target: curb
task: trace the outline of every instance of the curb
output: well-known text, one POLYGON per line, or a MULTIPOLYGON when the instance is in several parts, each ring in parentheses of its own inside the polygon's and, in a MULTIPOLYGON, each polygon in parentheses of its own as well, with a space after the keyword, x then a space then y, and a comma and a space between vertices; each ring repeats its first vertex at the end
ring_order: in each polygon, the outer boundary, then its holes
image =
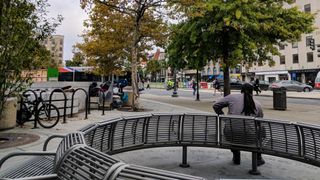
MULTIPOLYGON (((301 99, 316 100, 320 100, 320 97, 307 97, 291 96, 287 96, 287 98, 296 99, 301 99)), ((273 95, 260 94, 257 96, 266 97, 273 97, 273 95)), ((179 88, 179 90, 184 91, 192 91, 191 89, 183 88, 179 88)), ((209 91, 211 90, 209 89, 204 89, 203 92, 209 93, 210 93, 209 91)), ((241 92, 237 90, 236 90, 232 90, 232 92, 241 92)), ((155 89, 163 89, 161 88, 152 88, 155 89)))

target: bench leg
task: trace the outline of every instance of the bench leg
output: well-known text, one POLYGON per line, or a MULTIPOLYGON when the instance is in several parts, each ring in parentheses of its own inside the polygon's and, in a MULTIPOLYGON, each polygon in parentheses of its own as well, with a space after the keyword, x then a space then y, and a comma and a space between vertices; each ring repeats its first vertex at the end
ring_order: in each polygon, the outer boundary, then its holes
POLYGON ((259 175, 262 174, 258 171, 257 166, 257 153, 256 152, 252 152, 252 168, 249 172, 249 174, 254 175, 259 175))
POLYGON ((178 166, 185 168, 190 167, 190 166, 187 162, 187 146, 182 146, 182 163, 178 166))

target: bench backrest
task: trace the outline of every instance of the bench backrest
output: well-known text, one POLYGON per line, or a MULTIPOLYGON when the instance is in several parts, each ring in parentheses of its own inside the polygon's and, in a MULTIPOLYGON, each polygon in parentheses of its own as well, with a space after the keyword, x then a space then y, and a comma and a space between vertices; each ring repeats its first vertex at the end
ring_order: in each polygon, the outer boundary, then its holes
POLYGON ((205 180, 204 178, 200 177, 193 176, 185 174, 177 173, 158 169, 146 167, 135 165, 127 164, 117 169, 114 173, 110 178, 109 180, 123 179, 128 180, 151 180, 155 179, 164 180, 205 180))
POLYGON ((56 167, 55 171, 58 176, 60 180, 109 180, 108 176, 109 177, 114 169, 110 168, 114 165, 121 162, 97 150, 87 146, 83 144, 79 144, 72 147, 65 152, 62 159, 56 167))
POLYGON ((84 129, 84 135, 88 145, 105 153, 111 154, 138 149, 153 147, 170 146, 179 146, 183 145, 190 146, 204 146, 224 148, 230 148, 235 146, 240 150, 244 150, 263 153, 283 157, 300 161, 315 165, 320 167, 320 127, 275 120, 265 119, 261 119, 245 116, 219 116, 208 114, 153 114, 153 115, 129 117, 105 121, 84 129))
POLYGON ((126 164, 108 155, 97 150, 87 146, 83 144, 82 145, 78 144, 73 146, 65 152, 62 159, 55 170, 57 175, 60 180, 114 180, 118 179, 135 180, 157 179, 184 180, 203 180, 203 178, 194 176, 177 173, 140 166, 126 164))
POLYGON ((60 143, 57 149, 55 158, 54 163, 55 161, 55 165, 58 164, 64 154, 68 149, 77 144, 85 144, 85 140, 83 134, 80 132, 76 132, 74 133, 70 133, 65 136, 60 143))

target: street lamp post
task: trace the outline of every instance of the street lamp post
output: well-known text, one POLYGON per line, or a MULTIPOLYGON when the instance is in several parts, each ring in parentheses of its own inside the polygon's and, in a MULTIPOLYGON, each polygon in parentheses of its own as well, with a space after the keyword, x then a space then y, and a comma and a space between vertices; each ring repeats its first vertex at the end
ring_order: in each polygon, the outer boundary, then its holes
POLYGON ((177 87, 176 74, 176 68, 174 68, 173 71, 174 86, 174 88, 173 92, 172 97, 178 97, 177 87))

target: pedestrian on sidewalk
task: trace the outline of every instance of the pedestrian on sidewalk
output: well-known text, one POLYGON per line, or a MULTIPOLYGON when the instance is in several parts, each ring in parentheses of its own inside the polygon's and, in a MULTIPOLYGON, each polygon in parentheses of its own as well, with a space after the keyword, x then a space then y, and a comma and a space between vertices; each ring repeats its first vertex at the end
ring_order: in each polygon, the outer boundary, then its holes
POLYGON ((146 89, 151 89, 150 86, 150 82, 148 78, 147 83, 146 89))
POLYGON ((261 93, 260 87, 260 83, 258 78, 257 77, 254 83, 254 90, 256 91, 256 95, 259 95, 259 91, 261 93))
POLYGON ((223 91, 222 91, 220 83, 216 77, 213 82, 214 91, 214 95, 213 93, 214 97, 216 95, 216 91, 219 91, 221 94, 222 96, 223 91))
POLYGON ((197 87, 197 82, 196 84, 195 80, 192 80, 192 83, 193 95, 195 95, 197 87))
MULTIPOLYGON (((213 106, 214 111, 219 115, 223 114, 225 113, 221 110, 225 107, 228 107, 228 114, 231 115, 241 115, 257 117, 263 117, 263 113, 261 105, 258 101, 254 100, 252 95, 253 93, 253 87, 250 83, 245 83, 244 85, 243 83, 241 90, 241 94, 231 94, 222 98, 216 102, 213 106)), ((241 161, 240 151, 231 148, 231 150, 233 154, 233 163, 237 165, 239 165, 241 161)), ((258 166, 263 165, 265 162, 262 157, 260 152, 259 154, 258 152, 258 166)), ((225 134, 229 133, 228 132, 228 130, 225 126, 224 131, 225 134)), ((240 133, 243 131, 239 132, 240 133)))

